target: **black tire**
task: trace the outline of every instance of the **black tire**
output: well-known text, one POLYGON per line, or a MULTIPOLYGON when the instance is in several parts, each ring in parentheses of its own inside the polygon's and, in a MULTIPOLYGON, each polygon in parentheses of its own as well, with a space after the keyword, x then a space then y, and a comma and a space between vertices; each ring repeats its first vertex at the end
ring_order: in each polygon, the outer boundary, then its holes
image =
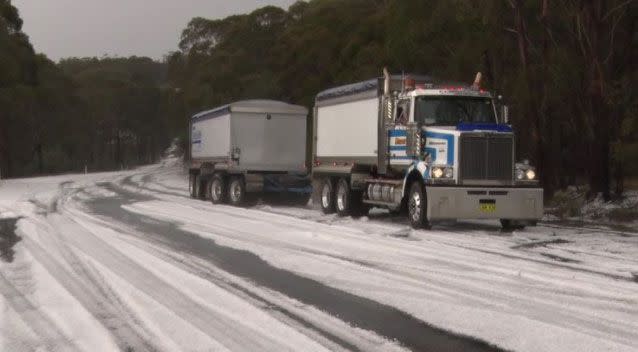
POLYGON ((503 230, 509 231, 514 230, 521 230, 525 228, 526 227, 524 223, 514 221, 510 219, 501 219, 500 222, 503 230))
POLYGON ((410 188, 409 197, 407 202, 408 206, 408 215, 410 222, 411 226, 415 229, 429 228, 429 224, 427 218, 427 200, 424 189, 420 182, 413 182, 410 188))
POLYGON ((330 178, 325 178, 321 183, 319 195, 319 201, 322 210, 324 214, 331 214, 335 212, 335 193, 333 183, 330 178))
POLYGON ((247 198, 245 182, 243 178, 244 177, 236 176, 231 178, 227 188, 228 200, 229 203, 234 206, 244 206, 247 202, 247 198))
POLYGON ((222 175, 217 174, 213 176, 213 178, 209 181, 208 186, 208 194, 213 204, 223 204, 227 203, 228 199, 227 185, 225 180, 222 175))
POLYGON ((198 199, 203 200, 206 198, 206 194, 204 184, 201 175, 196 175, 193 189, 194 187, 195 198, 198 199))
POLYGON ((337 183, 334 200, 335 206, 336 211, 338 215, 343 217, 351 215, 352 207, 352 192, 349 185, 348 181, 344 178, 340 178, 337 183))
POLYGON ((191 198, 196 198, 197 196, 196 189, 197 175, 193 174, 189 174, 189 194, 191 198))

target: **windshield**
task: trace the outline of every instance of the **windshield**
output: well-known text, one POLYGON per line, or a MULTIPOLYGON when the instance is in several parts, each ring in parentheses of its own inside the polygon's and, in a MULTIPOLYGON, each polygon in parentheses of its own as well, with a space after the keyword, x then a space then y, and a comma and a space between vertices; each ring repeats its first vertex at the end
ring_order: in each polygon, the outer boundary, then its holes
POLYGON ((420 122, 426 125, 451 126, 455 126, 462 122, 469 123, 497 123, 491 98, 480 98, 457 96, 422 96, 416 98, 415 107, 415 122, 420 122))

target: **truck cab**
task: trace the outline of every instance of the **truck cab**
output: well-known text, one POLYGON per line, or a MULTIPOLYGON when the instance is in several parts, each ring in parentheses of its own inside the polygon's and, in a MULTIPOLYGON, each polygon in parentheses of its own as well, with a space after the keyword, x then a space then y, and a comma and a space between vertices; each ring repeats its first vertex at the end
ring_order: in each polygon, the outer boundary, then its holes
POLYGON ((421 195, 427 199, 426 220, 435 220, 465 218, 498 218, 507 228, 520 221, 533 222, 542 216, 542 191, 539 187, 534 168, 527 163, 515 163, 515 136, 511 127, 504 123, 499 123, 495 101, 489 92, 469 86, 431 86, 411 90, 398 96, 395 116, 402 114, 407 121, 405 128, 401 126, 403 122, 400 117, 395 117, 395 128, 389 128, 389 166, 409 166, 405 173, 414 180, 416 172, 423 179, 424 195, 413 193, 406 203, 416 223, 420 215, 415 207, 421 195), (418 133, 420 140, 407 138, 407 133, 418 133), (400 111, 407 108, 408 114, 400 111))
POLYGON ((432 221, 455 219, 498 219, 504 227, 533 223, 542 217, 543 207, 542 190, 538 185, 534 168, 526 163, 515 163, 515 134, 502 116, 499 122, 495 98, 477 85, 439 84, 429 79, 415 79, 385 75, 376 85, 368 83, 370 90, 376 89, 377 100, 352 85, 320 93, 315 110, 315 125, 319 127, 315 140, 315 165, 312 178, 321 179, 321 203, 324 211, 331 212, 330 201, 334 197, 334 210, 343 215, 348 215, 339 206, 357 204, 354 198, 361 197, 361 204, 387 208, 393 211, 407 210, 412 225, 416 228, 426 226, 432 221), (377 103, 376 134, 377 138, 376 160, 343 153, 339 156, 321 155, 322 147, 322 117, 337 114, 345 122, 355 111, 347 104, 358 104, 360 113, 368 112, 377 103))

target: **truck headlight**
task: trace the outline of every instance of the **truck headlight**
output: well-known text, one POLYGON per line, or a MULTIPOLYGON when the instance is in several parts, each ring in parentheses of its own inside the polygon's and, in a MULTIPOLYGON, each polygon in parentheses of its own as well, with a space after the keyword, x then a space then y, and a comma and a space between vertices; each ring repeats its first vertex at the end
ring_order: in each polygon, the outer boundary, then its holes
POLYGON ((440 178, 442 177, 444 173, 443 169, 439 167, 436 167, 432 169, 432 176, 435 178, 440 178))
POLYGON ((531 181, 536 181, 536 177, 537 177, 534 167, 529 165, 528 163, 517 163, 516 166, 515 175, 516 181, 522 181, 520 182, 531 181))
POLYGON ((520 181, 521 180, 523 180, 525 176, 525 172, 521 169, 517 169, 516 172, 516 179, 520 181))
POLYGON ((432 178, 437 179, 452 179, 454 176, 453 167, 445 166, 436 166, 432 168, 431 174, 432 178))
POLYGON ((447 167, 444 172, 445 179, 446 178, 453 178, 454 172, 452 167, 447 167))

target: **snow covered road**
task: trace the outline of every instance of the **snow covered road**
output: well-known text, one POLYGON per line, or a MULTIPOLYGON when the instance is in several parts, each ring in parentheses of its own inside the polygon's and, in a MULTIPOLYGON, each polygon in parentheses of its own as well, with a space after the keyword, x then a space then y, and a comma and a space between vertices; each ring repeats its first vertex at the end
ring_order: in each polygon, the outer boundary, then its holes
POLYGON ((114 351, 311 351, 334 350, 387 351, 413 350, 422 351, 508 350, 525 351, 630 351, 638 349, 638 232, 558 226, 549 224, 511 233, 501 232, 495 223, 471 222, 438 225, 427 231, 413 231, 402 218, 378 211, 361 220, 323 215, 313 209, 260 204, 247 210, 217 205, 187 198, 187 179, 176 162, 168 162, 127 172, 1 181, 0 189, 0 351, 114 351))

